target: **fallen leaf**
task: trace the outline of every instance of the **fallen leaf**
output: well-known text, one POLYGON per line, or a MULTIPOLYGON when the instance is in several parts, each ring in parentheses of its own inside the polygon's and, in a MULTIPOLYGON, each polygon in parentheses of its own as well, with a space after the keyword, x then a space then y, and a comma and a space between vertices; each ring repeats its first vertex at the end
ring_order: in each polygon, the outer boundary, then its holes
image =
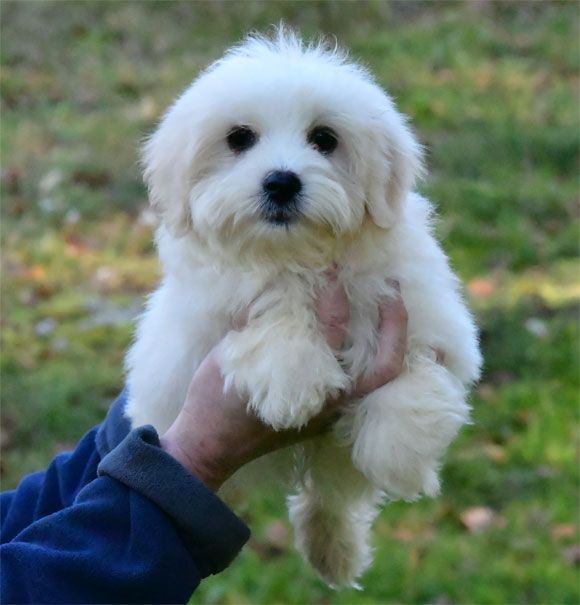
POLYGON ((33 265, 26 269, 24 273, 25 277, 36 281, 41 280, 46 276, 46 271, 44 267, 40 265, 33 265))
POLYGON ((496 397, 496 389, 492 385, 487 383, 482 383, 477 389, 477 395, 484 401, 488 402, 494 400, 496 397))
POLYGON ((486 456, 492 461, 497 463, 501 463, 505 461, 506 457, 505 449, 497 444, 489 443, 484 446, 484 451, 486 456))
POLYGON ((413 540, 415 536, 413 532, 406 528, 397 528, 393 533, 393 538, 400 542, 407 543, 413 540))
POLYGON ((552 527, 551 532, 552 537, 556 539, 571 538, 577 535, 577 526, 571 522, 566 524, 557 524, 552 527))
POLYGON ((287 545, 289 533, 288 528, 282 521, 273 521, 267 526, 266 531, 266 537, 269 543, 274 546, 283 547, 287 545))
POLYGON ((73 256, 77 256, 82 255, 89 251, 90 247, 88 243, 79 236, 73 233, 69 233, 64 237, 66 250, 69 255, 73 256))
POLYGON ((73 175, 73 182, 86 185, 94 190, 105 186, 110 183, 110 175, 103 171, 84 169, 78 169, 73 175))
POLYGON ((496 289, 495 284, 491 280, 483 278, 473 279, 468 283, 467 287, 470 294, 476 298, 487 298, 495 293, 496 289))
POLYGON ((1 170, 0 175, 0 179, 3 187, 6 193, 17 194, 20 190, 20 184, 22 179, 22 175, 20 171, 16 168, 7 168, 1 170))
POLYGON ((9 448, 12 442, 12 440, 11 433, 4 427, 3 426, 0 430, 0 449, 4 450, 9 448))
POLYGON ((277 558, 283 555, 286 549, 265 542, 256 540, 252 540, 250 543, 250 547, 258 556, 262 560, 267 561, 272 559, 277 558))
POLYGON ((460 514, 460 519, 463 525, 472 533, 479 533, 487 529, 492 523, 494 521, 495 515, 494 511, 487 507, 472 507, 474 508, 467 509, 460 514))

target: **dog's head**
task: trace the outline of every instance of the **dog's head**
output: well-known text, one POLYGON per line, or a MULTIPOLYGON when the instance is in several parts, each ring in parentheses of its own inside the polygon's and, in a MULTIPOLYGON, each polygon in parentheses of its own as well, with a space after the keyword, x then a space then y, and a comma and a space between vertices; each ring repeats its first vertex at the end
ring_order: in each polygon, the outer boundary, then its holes
POLYGON ((143 161, 152 204, 160 213, 166 227, 175 235, 193 234, 202 240, 226 247, 245 247, 265 241, 281 246, 296 245, 314 235, 335 238, 361 228, 366 212, 379 227, 388 228, 394 221, 421 168, 421 149, 391 100, 363 68, 348 61, 341 52, 318 45, 305 46, 295 34, 281 29, 273 39, 250 37, 202 73, 167 112, 153 136, 145 143, 143 161))

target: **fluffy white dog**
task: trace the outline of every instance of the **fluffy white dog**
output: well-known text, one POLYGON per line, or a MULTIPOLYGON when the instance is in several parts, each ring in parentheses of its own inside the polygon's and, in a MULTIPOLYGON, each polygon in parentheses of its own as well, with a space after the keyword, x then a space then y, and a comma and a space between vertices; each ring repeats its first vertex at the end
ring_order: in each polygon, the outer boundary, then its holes
POLYGON ((423 493, 432 496, 439 492, 438 470, 445 451, 469 416, 465 388, 478 377, 481 363, 476 328, 461 296, 460 285, 432 233, 433 207, 412 189, 422 167, 421 148, 393 103, 365 69, 348 61, 343 53, 320 44, 305 46, 296 35, 282 29, 272 38, 250 37, 203 72, 166 113, 144 150, 144 167, 152 204, 162 217, 156 237, 165 277, 139 322, 136 339, 127 359, 129 396, 127 412, 134 425, 150 424, 165 432, 178 413, 194 368, 221 339, 220 361, 227 384, 239 390, 262 420, 278 429, 301 426, 320 411, 325 401, 368 370, 377 346, 378 300, 395 294, 388 280, 398 279, 409 318, 405 369, 399 377, 351 406, 334 435, 283 452, 290 464, 299 449, 301 460, 298 492, 288 500, 298 548, 329 584, 350 586, 370 562, 369 530, 381 498, 413 500, 423 493), (328 267, 335 262, 351 305, 348 344, 338 360, 318 329, 313 302, 328 267), (231 332, 232 318, 246 306, 250 309, 246 328, 231 332), (436 350, 444 353, 443 364, 434 359, 436 350))

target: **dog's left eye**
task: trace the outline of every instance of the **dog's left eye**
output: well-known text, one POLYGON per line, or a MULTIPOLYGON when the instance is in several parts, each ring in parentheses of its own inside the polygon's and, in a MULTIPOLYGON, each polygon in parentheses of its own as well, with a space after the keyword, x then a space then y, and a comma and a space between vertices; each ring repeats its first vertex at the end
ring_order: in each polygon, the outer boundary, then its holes
POLYGON ((338 144, 338 137, 330 128, 323 126, 313 128, 308 135, 308 142, 313 146, 321 153, 325 155, 331 154, 336 148, 338 144))
POLYGON ((243 152, 253 146, 257 140, 257 135, 253 130, 246 126, 236 126, 227 134, 227 144, 231 150, 237 153, 243 152))

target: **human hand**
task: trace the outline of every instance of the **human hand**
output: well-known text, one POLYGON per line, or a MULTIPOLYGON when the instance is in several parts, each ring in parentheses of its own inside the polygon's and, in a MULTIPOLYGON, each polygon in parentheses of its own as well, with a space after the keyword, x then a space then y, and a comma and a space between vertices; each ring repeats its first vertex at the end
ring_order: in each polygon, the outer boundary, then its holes
MULTIPOLYGON (((192 473, 202 480, 212 490, 217 491, 223 482, 243 465, 267 453, 325 432, 339 416, 344 397, 329 400, 321 412, 303 428, 277 431, 262 422, 247 408, 246 402, 232 387, 224 391, 224 381, 214 348, 204 360, 192 378, 183 408, 172 425, 160 439, 162 447, 192 473)), ((402 299, 398 297, 383 300, 380 305, 379 344, 371 371, 362 376, 353 387, 350 396, 361 397, 375 390, 398 376, 402 369, 406 346, 407 314, 402 299)), ((316 310, 321 329, 329 345, 336 350, 340 349, 346 336, 349 319, 349 309, 346 294, 333 271, 325 288, 319 293, 316 303, 316 310)), ((399 291, 398 283, 392 285, 399 291)))

